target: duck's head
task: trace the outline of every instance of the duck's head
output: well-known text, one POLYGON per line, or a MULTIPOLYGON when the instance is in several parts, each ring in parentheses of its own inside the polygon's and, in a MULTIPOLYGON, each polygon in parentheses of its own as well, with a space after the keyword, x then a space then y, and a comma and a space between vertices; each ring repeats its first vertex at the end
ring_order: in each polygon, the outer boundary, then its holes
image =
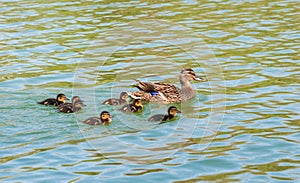
POLYGON ((197 76, 193 69, 189 68, 188 68, 181 70, 180 81, 194 81, 192 80, 201 81, 207 81, 203 78, 201 78, 197 76))
POLYGON ((133 104, 134 106, 139 107, 143 107, 142 102, 142 100, 140 99, 134 99, 133 104))
POLYGON ((81 108, 85 106, 87 106, 81 101, 77 101, 73 103, 74 108, 75 107, 81 108))
POLYGON ((72 98, 72 102, 73 104, 79 102, 83 103, 83 100, 80 100, 82 99, 78 96, 73 96, 72 98))
POLYGON ((102 111, 100 115, 101 122, 105 123, 109 123, 113 120, 111 120, 111 116, 109 112, 107 111, 102 111))
POLYGON ((63 94, 61 93, 57 95, 56 100, 60 102, 65 103, 66 100, 70 100, 63 94))
POLYGON ((80 110, 85 106, 87 106, 81 101, 77 101, 73 103, 73 110, 74 112, 78 112, 80 110))
POLYGON ((171 106, 170 108, 169 106, 168 113, 169 115, 174 116, 175 116, 176 113, 181 113, 181 112, 177 107, 173 106, 171 106))
POLYGON ((126 100, 128 97, 129 96, 127 92, 121 92, 120 95, 120 99, 122 100, 126 100))

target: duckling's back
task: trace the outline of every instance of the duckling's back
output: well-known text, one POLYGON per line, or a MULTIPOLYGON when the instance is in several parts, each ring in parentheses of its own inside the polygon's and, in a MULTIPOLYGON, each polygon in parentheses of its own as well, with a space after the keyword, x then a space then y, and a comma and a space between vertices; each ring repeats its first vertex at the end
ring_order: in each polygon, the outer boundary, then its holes
POLYGON ((101 104, 108 105, 119 105, 120 104, 120 100, 116 98, 111 98, 106 100, 101 104))
POLYGON ((36 102, 39 104, 44 105, 51 105, 58 106, 57 100, 54 98, 50 98, 46 99, 40 102, 36 102))
POLYGON ((154 115, 149 118, 148 117, 148 121, 163 121, 165 117, 165 115, 161 114, 157 114, 155 115, 154 115))
POLYGON ((83 122, 90 125, 101 125, 102 123, 100 118, 96 117, 91 117, 87 119, 83 122))
POLYGON ((62 103, 64 104, 60 104, 58 107, 59 112, 66 113, 73 113, 73 107, 72 103, 62 103))

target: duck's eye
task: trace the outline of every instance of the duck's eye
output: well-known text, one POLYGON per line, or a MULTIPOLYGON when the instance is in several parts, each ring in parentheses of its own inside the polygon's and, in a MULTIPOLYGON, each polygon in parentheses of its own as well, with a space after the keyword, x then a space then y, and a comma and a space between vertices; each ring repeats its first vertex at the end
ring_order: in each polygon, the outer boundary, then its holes
POLYGON ((178 111, 175 109, 171 109, 170 113, 173 114, 174 114, 178 111))
POLYGON ((193 72, 189 72, 190 75, 195 76, 197 75, 193 72))

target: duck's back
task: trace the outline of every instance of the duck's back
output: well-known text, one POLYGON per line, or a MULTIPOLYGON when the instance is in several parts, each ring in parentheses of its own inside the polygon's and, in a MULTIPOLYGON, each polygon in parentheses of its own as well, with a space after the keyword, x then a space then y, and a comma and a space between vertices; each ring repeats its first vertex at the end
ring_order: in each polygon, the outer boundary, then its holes
POLYGON ((120 109, 121 111, 126 112, 138 112, 142 110, 142 107, 138 106, 134 106, 133 104, 127 104, 123 105, 120 109))
POLYGON ((66 113, 73 113, 73 107, 72 103, 62 103, 64 104, 60 104, 58 107, 59 112, 66 113))
POLYGON ((181 102, 180 92, 181 92, 180 88, 174 85, 170 84, 160 83, 142 82, 137 80, 138 84, 137 88, 141 89, 139 90, 141 91, 133 92, 132 91, 132 95, 138 97, 139 97, 143 100, 144 100, 156 103, 176 103, 181 102))
POLYGON ((102 123, 100 118, 98 117, 91 117, 87 119, 83 122, 90 125, 101 125, 102 123))
POLYGON ((120 100, 116 98, 111 98, 106 100, 101 104, 108 105, 119 105, 120 104, 120 100))
POLYGON ((157 92, 159 91, 163 93, 179 93, 180 90, 181 89, 176 86, 171 84, 158 83, 154 83, 154 91, 158 91, 157 92))
POLYGON ((165 115, 161 114, 157 114, 155 115, 154 115, 149 118, 148 117, 148 121, 163 121, 165 117, 165 115))
POLYGON ((127 104, 123 105, 120 109, 121 111, 126 112, 131 112, 132 111, 132 107, 134 107, 134 106, 130 104, 127 104))
POLYGON ((38 104, 47 105, 51 105, 58 106, 57 100, 54 98, 50 98, 46 99, 40 102, 38 102, 38 104))

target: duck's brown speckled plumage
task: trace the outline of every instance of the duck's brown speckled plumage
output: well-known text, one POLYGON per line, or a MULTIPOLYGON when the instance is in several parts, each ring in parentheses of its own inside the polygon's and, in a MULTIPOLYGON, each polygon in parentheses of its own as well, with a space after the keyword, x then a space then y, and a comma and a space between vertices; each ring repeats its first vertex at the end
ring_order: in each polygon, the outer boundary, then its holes
POLYGON ((136 98, 137 97, 150 102, 163 103, 175 103, 182 102, 188 100, 189 100, 195 97, 196 93, 192 87, 190 81, 196 80, 199 81, 205 81, 204 79, 197 77, 193 69, 187 68, 189 69, 184 69, 181 71, 179 79, 181 84, 181 88, 171 84, 158 83, 144 82, 137 80, 136 79, 137 83, 136 87, 141 91, 133 92, 128 92, 128 93, 132 98, 136 98))

